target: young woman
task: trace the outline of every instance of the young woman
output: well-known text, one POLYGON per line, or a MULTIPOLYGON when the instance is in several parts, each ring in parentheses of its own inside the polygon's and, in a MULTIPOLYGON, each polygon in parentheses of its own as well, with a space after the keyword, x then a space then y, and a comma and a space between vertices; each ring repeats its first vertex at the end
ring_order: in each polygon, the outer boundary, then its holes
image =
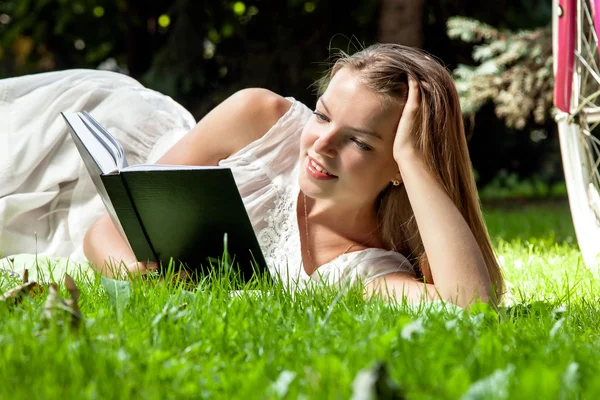
MULTIPOLYGON (((498 302, 503 290, 503 282, 482 217, 466 144, 458 96, 450 74, 438 63, 421 51, 397 45, 380 44, 338 59, 323 83, 324 90, 312 111, 299 102, 262 89, 249 89, 236 93, 212 111, 171 147, 157 162, 166 164, 219 165, 231 168, 272 274, 295 284, 316 280, 332 283, 344 280, 362 280, 368 290, 410 300, 443 299, 464 306, 477 299, 498 302)), ((108 274, 108 263, 126 265, 132 273, 156 267, 138 262, 105 214, 90 225, 83 241, 84 254, 96 269, 108 274)), ((165 138, 180 137, 180 132, 147 139, 150 153, 158 153, 156 142, 162 142, 162 148, 169 147, 165 138)))

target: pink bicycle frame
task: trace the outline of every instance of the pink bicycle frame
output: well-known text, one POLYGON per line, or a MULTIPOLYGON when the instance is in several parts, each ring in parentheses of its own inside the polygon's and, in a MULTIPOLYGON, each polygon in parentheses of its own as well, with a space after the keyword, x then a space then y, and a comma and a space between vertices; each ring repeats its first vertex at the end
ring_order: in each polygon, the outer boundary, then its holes
MULTIPOLYGON (((554 92, 554 102, 556 107, 562 111, 569 113, 571 105, 572 84, 575 53, 575 40, 577 32, 577 12, 578 0, 558 0, 562 13, 558 20, 558 51, 556 63, 555 83, 554 92)), ((600 36, 600 0, 590 0, 591 11, 596 33, 600 36)))

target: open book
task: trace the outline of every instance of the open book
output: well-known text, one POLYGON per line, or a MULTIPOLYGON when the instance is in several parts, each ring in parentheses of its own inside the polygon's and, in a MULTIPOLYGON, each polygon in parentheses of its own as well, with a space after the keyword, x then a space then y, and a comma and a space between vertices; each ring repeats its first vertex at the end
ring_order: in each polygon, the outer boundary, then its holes
POLYGON ((221 167, 201 166, 173 166, 156 164, 128 166, 123 149, 116 139, 86 112, 61 113, 68 125, 77 148, 114 224, 128 243, 139 261, 156 261, 166 269, 172 257, 178 267, 180 262, 193 271, 208 271, 211 259, 221 259, 226 249, 234 270, 247 280, 253 273, 266 271, 266 263, 230 169, 221 167))

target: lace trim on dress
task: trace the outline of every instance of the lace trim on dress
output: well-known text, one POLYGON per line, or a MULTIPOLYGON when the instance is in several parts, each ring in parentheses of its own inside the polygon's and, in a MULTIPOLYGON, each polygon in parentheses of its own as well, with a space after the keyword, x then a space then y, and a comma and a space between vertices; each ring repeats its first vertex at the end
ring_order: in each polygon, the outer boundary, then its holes
POLYGON ((297 285, 302 269, 302 262, 300 252, 300 244, 297 226, 296 203, 298 193, 294 172, 292 184, 287 186, 276 186, 274 203, 273 208, 266 212, 264 219, 266 226, 257 235, 265 256, 266 261, 272 275, 280 279, 286 284, 293 286, 297 285))
POLYGON ((330 285, 342 282, 353 283, 360 279, 364 284, 368 284, 376 278, 393 272, 407 272, 415 274, 410 264, 404 256, 396 252, 378 248, 368 248, 360 251, 343 254, 328 263, 321 266, 310 276, 305 272, 301 255, 301 245, 297 220, 297 205, 299 190, 297 179, 300 165, 296 165, 288 181, 288 185, 282 186, 275 186, 276 193, 273 208, 266 212, 264 219, 267 226, 258 233, 258 239, 265 256, 266 261, 272 275, 293 289, 310 282, 320 281, 330 285))

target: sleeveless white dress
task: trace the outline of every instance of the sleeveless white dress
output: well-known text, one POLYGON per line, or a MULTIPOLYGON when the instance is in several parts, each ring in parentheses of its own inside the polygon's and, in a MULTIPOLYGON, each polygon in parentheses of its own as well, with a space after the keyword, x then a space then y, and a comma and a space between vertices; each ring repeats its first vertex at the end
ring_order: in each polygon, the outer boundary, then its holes
MULTIPOLYGON (((60 115, 61 111, 87 110, 121 142, 130 164, 154 162, 197 123, 189 112, 167 96, 143 87, 138 81, 120 74, 91 70, 71 70, 0 80, 0 151, 0 252, 5 256, 35 252, 38 256, 65 257, 77 262, 86 261, 82 249, 84 235, 91 223, 105 211, 60 115)), ((289 97, 293 105, 263 137, 222 161, 219 165, 231 168, 238 187, 271 273, 292 286, 319 280, 330 284, 360 280, 367 282, 379 276, 398 271, 412 272, 410 264, 401 254, 381 249, 369 249, 345 254, 322 266, 309 277, 302 264, 297 213, 299 157, 299 138, 305 123, 311 115, 311 109, 289 97)))

